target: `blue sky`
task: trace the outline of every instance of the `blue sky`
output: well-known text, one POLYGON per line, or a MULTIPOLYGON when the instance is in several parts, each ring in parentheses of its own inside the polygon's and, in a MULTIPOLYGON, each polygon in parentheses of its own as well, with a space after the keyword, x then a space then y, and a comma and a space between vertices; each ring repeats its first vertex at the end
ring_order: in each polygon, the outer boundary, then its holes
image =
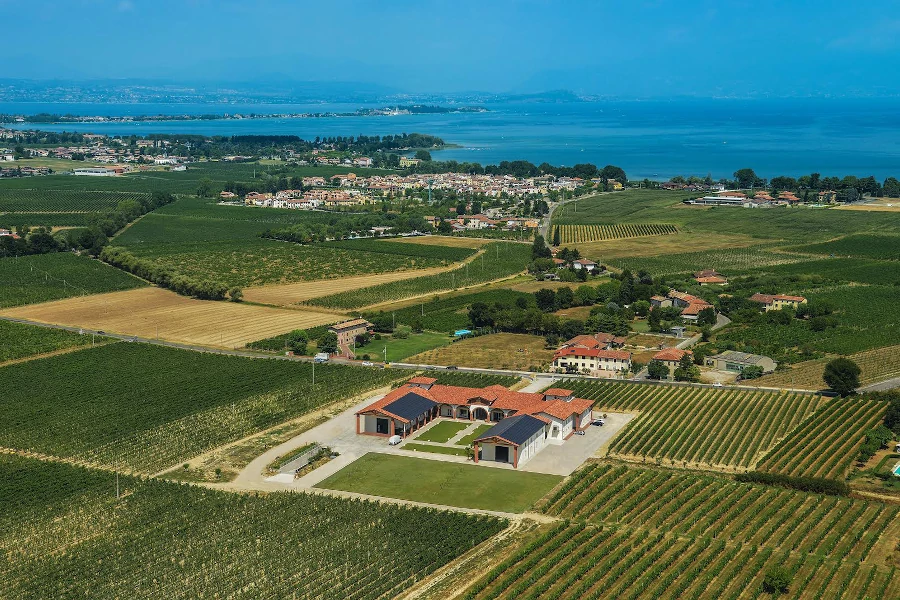
POLYGON ((695 1, 435 0, 402 1, 386 0, 251 1, 211 0, 0 0, 0 10, 5 26, 0 78, 149 78, 197 83, 311 81, 365 82, 407 92, 531 92, 559 89, 623 97, 755 95, 900 95, 900 0, 857 2, 822 0, 695 1))

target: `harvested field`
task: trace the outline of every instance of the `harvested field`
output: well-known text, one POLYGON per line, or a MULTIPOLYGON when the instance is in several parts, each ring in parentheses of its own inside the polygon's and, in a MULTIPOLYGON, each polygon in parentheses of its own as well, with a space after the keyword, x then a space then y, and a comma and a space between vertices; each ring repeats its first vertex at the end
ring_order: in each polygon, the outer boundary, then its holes
POLYGON ((318 310, 286 310, 225 302, 204 301, 183 297, 161 288, 149 287, 132 290, 82 297, 4 310, 0 314, 11 317, 149 338, 156 338, 174 342, 232 348, 242 347, 250 342, 296 329, 331 323, 343 319, 341 315, 318 310))
POLYGON ((545 342, 543 337, 523 334, 500 333, 466 339, 443 347, 421 353, 404 360, 404 362, 416 364, 452 365, 489 368, 515 369, 522 370, 549 363, 555 351, 544 349, 545 342))
MULTIPOLYGON (((792 387, 799 389, 819 390, 826 387, 823 376, 825 366, 831 359, 821 359, 801 362, 786 369, 749 382, 749 385, 765 387, 792 387)), ((856 353, 847 357, 859 365, 861 369, 860 381, 863 386, 900 376, 900 346, 895 345, 856 353)))
POLYGON ((299 303, 313 298, 355 290, 366 287, 418 277, 430 275, 444 271, 453 267, 449 266, 425 269, 389 272, 380 274, 311 281, 304 281, 286 284, 269 285, 244 289, 244 300, 251 302, 283 306, 299 303))
POLYGON ((402 238, 387 238, 387 241, 394 242, 400 242, 416 244, 445 246, 449 247, 480 248, 494 240, 486 238, 477 238, 431 235, 427 236, 402 238))

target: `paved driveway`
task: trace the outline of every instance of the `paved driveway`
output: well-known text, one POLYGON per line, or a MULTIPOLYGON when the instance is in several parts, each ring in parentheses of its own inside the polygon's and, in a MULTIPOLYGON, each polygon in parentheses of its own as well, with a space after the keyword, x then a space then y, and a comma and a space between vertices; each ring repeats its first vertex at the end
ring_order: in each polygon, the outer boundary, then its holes
POLYGON ((597 455, 604 456, 609 443, 636 415, 625 413, 606 413, 608 417, 604 426, 589 426, 585 431, 585 436, 574 435, 560 445, 547 445, 531 459, 518 470, 567 476, 576 470, 586 460, 597 455))

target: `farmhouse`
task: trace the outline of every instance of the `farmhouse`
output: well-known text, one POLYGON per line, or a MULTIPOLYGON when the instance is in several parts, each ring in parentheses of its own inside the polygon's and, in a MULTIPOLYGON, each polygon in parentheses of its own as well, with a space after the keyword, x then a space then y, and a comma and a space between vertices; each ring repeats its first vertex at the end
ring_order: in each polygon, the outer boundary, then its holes
MULTIPOLYGON (((699 317, 699 313, 705 309, 713 306, 701 298, 685 293, 673 290, 668 293, 668 298, 671 302, 671 305, 682 309, 681 316, 686 320, 696 321, 699 317)), ((651 305, 653 305, 653 301, 651 297, 651 305)))
POLYGON ((561 348, 577 347, 610 349, 622 347, 626 341, 626 337, 616 336, 603 332, 592 335, 578 335, 562 344, 561 348))
POLYGON ((328 329, 336 334, 339 348, 343 354, 353 357, 349 346, 355 341, 356 336, 372 331, 373 325, 364 319, 355 319, 331 325, 328 329))
POLYGON ((618 377, 631 368, 631 353, 624 351, 574 346, 562 348, 556 351, 552 364, 553 368, 567 372, 582 372, 587 371, 595 375, 611 377, 618 377))
POLYGON ((757 293, 750 297, 750 300, 761 304, 766 312, 788 308, 792 308, 796 309, 799 305, 807 303, 807 299, 801 296, 779 295, 772 295, 757 293))
POLYGON ((765 356, 735 351, 727 351, 720 354, 706 358, 706 365, 717 370, 737 373, 741 373, 745 367, 752 366, 757 366, 762 367, 764 373, 771 373, 776 369, 777 363, 772 359, 765 356))
POLYGON ((723 285, 727 284, 727 278, 717 271, 710 269, 706 269, 694 273, 694 279, 700 286, 711 285, 723 285))
POLYGON ((678 368, 680 360, 686 355, 692 355, 691 351, 672 347, 674 348, 667 348, 653 355, 652 360, 660 361, 669 369, 669 377, 674 377, 674 371, 678 368))
POLYGON ((498 423, 473 442, 476 460, 491 460, 519 466, 532 457, 547 444, 560 444, 578 431, 590 424, 592 401, 574 397, 572 390, 553 388, 541 393, 514 392, 498 385, 481 388, 472 388, 437 384, 435 378, 417 377, 356 413, 358 434, 388 437, 396 434, 404 438, 438 417, 498 423))

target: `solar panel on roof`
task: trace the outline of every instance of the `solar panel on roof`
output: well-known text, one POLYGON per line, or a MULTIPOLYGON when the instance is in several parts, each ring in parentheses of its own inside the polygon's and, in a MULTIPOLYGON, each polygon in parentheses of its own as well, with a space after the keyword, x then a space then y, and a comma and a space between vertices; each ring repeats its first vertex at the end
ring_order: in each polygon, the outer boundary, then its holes
POLYGON ((395 400, 382 408, 386 411, 407 420, 413 420, 437 406, 435 402, 418 394, 412 393, 408 393, 395 400))
POLYGON ((545 425, 544 422, 530 415, 519 415, 503 419, 482 435, 479 439, 483 439, 493 437, 500 437, 512 443, 519 445, 524 443, 536 433, 542 430, 545 425))

